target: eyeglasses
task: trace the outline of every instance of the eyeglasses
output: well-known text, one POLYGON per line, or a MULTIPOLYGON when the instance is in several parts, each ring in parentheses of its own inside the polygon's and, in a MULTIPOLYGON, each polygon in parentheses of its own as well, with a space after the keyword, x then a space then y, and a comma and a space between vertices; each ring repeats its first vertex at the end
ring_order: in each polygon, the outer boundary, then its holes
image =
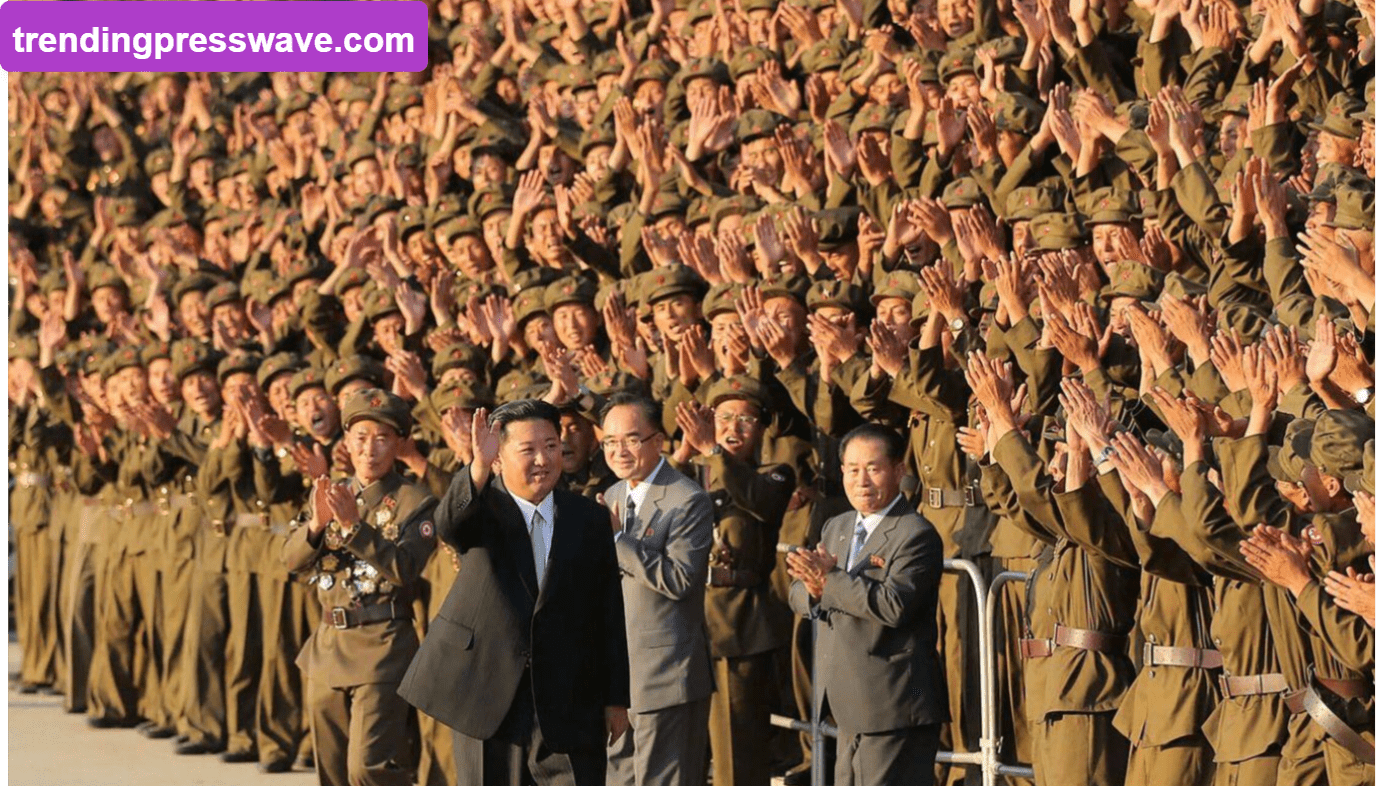
POLYGON ((608 438, 601 440, 601 445, 604 450, 610 452, 614 452, 623 447, 627 450, 633 452, 638 450, 646 443, 653 439, 655 435, 644 437, 637 435, 629 435, 623 439, 608 438))
POLYGON ((746 427, 750 427, 758 425, 760 421, 758 417, 746 415, 737 415, 730 413, 717 413, 715 416, 716 421, 723 424, 730 425, 737 422, 746 427))

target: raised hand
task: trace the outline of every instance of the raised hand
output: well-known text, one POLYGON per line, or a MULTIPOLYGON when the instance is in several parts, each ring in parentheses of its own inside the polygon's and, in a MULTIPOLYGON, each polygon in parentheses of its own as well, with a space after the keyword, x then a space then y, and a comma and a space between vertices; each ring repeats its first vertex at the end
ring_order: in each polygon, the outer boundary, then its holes
POLYGON ((473 483, 476 489, 482 490, 494 470, 494 464, 499 456, 501 424, 489 423, 489 411, 485 408, 479 408, 474 412, 470 432, 470 448, 473 459, 471 466, 473 483))
POLYGON ((1283 531, 1267 525, 1259 525, 1250 538, 1240 544, 1240 550, 1245 560, 1267 580, 1288 590, 1297 597, 1314 578, 1308 566, 1314 548, 1307 539, 1299 539, 1283 531))

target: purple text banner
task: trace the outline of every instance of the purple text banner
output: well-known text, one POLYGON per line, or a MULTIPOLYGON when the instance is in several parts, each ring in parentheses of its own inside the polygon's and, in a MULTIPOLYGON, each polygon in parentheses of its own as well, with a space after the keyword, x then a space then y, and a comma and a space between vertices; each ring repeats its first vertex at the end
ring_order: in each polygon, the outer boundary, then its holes
POLYGON ((317 0, 250 2, 143 0, 124 1, 78 0, 71 2, 3 2, 0 13, 0 67, 12 72, 158 71, 170 72, 315 71, 420 71, 428 65, 428 10, 423 0, 394 0, 387 2, 357 2, 345 0, 317 0))

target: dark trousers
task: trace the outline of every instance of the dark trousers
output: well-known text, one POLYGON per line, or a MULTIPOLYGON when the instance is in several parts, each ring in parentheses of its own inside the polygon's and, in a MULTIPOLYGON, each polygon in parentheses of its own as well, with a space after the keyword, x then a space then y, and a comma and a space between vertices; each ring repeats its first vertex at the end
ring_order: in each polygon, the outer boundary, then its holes
POLYGON ((533 695, 528 677, 522 681, 515 701, 496 736, 487 740, 472 738, 455 731, 453 735, 454 753, 459 784, 470 786, 602 786, 606 783, 607 753, 605 749, 560 753, 552 751, 545 741, 534 705, 533 695))
POLYGON ((932 786, 935 776, 935 758, 938 747, 940 727, 934 724, 905 728, 883 733, 861 734, 838 729, 836 775, 835 786, 932 786))

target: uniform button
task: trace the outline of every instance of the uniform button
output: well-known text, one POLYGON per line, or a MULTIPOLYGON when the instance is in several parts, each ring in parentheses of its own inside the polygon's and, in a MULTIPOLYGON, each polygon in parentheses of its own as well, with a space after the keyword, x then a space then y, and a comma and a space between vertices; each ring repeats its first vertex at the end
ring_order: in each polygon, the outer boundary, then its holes
POLYGON ((259 508, 263 507, 265 503, 261 500, 256 500, 256 504, 259 508))
POLYGON ((1155 643, 1156 640, 1154 634, 1149 634, 1147 638, 1150 642, 1155 643))
POLYGON ((1221 645, 1221 641, 1220 638, 1216 637, 1213 639, 1213 643, 1217 646, 1217 645, 1221 645))
POLYGON ((1156 675, 1156 673, 1154 669, 1149 671, 1149 676, 1153 679, 1156 675))

